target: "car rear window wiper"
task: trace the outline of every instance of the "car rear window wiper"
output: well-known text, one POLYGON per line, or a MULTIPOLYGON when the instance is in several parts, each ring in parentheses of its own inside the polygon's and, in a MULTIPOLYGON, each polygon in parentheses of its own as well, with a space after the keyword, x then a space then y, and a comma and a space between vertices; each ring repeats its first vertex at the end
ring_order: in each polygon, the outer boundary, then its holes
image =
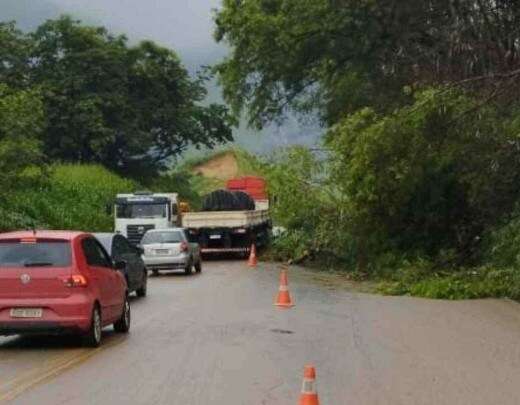
POLYGON ((53 266, 54 264, 55 263, 45 262, 26 262, 22 264, 26 267, 38 267, 53 266))

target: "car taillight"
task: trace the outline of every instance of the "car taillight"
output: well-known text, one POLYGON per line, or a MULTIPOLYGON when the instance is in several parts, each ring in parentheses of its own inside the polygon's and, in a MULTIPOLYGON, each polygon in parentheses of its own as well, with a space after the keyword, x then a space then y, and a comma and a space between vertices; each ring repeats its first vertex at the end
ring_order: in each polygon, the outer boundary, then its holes
POLYGON ((185 241, 181 242, 180 248, 181 252, 187 252, 188 250, 188 245, 185 241))
POLYGON ((88 284, 87 278, 81 275, 71 275, 73 276, 66 277, 62 279, 66 287, 74 288, 75 287, 86 287, 88 284))

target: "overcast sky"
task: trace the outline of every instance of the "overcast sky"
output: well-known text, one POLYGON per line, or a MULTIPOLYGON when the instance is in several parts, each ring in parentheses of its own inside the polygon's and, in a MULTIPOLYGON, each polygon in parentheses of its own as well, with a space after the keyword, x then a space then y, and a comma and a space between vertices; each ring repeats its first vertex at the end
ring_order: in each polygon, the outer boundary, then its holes
POLYGON ((151 39, 178 51, 191 70, 194 64, 206 64, 211 63, 225 54, 224 47, 217 45, 213 39, 213 10, 219 6, 221 0, 49 0, 67 12, 74 14, 81 13, 109 27, 113 30, 126 34, 133 40, 151 39))

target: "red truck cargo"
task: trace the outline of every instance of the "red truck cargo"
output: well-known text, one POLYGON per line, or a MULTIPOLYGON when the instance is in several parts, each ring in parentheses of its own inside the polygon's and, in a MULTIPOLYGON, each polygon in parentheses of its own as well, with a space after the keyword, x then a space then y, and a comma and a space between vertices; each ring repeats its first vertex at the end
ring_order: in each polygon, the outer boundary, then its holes
POLYGON ((232 179, 227 182, 227 189, 234 191, 241 191, 245 192, 251 196, 255 200, 267 200, 267 188, 265 179, 260 177, 252 176, 248 176, 240 178, 232 179))

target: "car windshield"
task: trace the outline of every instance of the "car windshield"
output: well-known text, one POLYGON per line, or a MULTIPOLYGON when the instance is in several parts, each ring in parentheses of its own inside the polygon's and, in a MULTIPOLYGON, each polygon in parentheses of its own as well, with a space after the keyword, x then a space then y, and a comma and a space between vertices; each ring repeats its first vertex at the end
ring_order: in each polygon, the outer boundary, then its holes
POLYGON ((117 205, 117 217, 120 218, 132 219, 133 218, 167 218, 167 204, 141 204, 123 204, 117 205))
POLYGON ((70 243, 67 241, 49 241, 29 243, 18 241, 2 241, 0 244, 0 267, 65 267, 71 265, 71 254, 70 243))
POLYGON ((167 231, 163 232, 150 232, 146 234, 143 238, 142 243, 143 245, 147 244, 162 243, 179 243, 183 241, 181 232, 177 231, 167 231))

